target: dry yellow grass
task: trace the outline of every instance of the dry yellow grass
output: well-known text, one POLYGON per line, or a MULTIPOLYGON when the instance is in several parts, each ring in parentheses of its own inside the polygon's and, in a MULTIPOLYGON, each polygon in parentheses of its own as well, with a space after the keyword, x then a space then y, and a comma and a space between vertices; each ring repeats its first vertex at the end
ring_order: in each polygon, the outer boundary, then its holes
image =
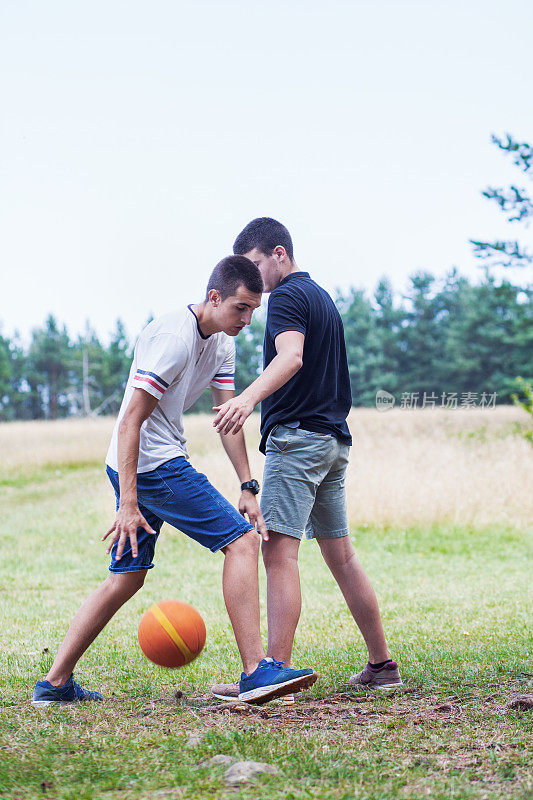
POLYGON ((55 464, 68 465, 83 462, 104 461, 114 423, 114 418, 107 417, 100 419, 75 418, 52 422, 40 421, 0 423, 0 469, 2 477, 9 477, 10 472, 42 467, 55 464))
POLYGON ((394 410, 384 413, 371 410, 357 410, 350 417, 350 424, 355 440, 348 482, 349 517, 353 524, 403 525, 437 523, 467 524, 481 526, 502 523, 524 528, 533 524, 533 448, 522 436, 510 433, 518 421, 524 422, 525 413, 512 407, 501 407, 493 410, 394 410))
MULTIPOLYGON (((516 424, 525 421, 525 413, 511 406, 487 410, 394 410, 384 413, 369 409, 352 410, 349 421, 354 440, 347 484, 349 515, 352 525, 405 526, 450 523, 475 525, 508 524, 523 529, 533 525, 533 447, 515 432, 516 424)), ((111 418, 53 422, 4 423, 0 425, 0 477, 4 478, 39 467, 103 461, 113 425, 111 418)), ((238 496, 238 484, 207 415, 187 417, 186 428, 192 461, 196 468, 206 473, 219 490, 235 503, 238 496)), ((257 452, 259 415, 253 415, 245 427, 253 475, 261 479, 264 457, 257 452)))

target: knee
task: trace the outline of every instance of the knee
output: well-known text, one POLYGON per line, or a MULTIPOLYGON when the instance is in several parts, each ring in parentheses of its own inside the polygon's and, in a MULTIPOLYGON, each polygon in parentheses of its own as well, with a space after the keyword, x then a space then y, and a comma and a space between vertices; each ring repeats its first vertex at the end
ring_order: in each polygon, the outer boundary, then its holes
POLYGON ((350 537, 342 537, 338 539, 327 540, 319 540, 319 544, 321 549, 322 555, 328 567, 332 570, 344 568, 356 555, 355 550, 349 538, 350 537))
POLYGON ((277 538, 277 535, 271 535, 270 540, 262 542, 262 554, 264 565, 267 570, 282 564, 285 565, 297 564, 298 558, 298 548, 299 542, 296 541, 296 546, 292 546, 293 542, 286 542, 277 538))
POLYGON ((231 554, 240 558, 244 558, 257 561, 259 553, 259 546, 260 538, 255 531, 249 531, 232 542, 223 549, 225 555, 231 554))
POLYGON ((108 588, 112 593, 116 594, 133 596, 143 585, 147 574, 147 570, 139 570, 139 571, 120 573, 110 573, 107 580, 108 588))

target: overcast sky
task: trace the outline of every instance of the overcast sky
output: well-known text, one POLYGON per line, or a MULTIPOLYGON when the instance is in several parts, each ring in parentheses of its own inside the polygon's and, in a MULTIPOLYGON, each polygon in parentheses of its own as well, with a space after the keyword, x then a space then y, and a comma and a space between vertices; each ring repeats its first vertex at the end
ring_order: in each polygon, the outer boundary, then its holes
POLYGON ((273 0, 118 1, 0 0, 0 321, 6 334, 17 328, 25 335, 51 312, 75 334, 89 319, 104 338, 119 315, 135 336, 150 313, 157 315, 202 297, 210 268, 231 250, 234 237, 252 217, 267 215, 280 219, 293 233, 296 261, 329 290, 352 285, 373 288, 381 275, 388 275, 397 289, 403 288, 408 275, 421 268, 442 275, 453 265, 472 278, 480 273, 467 239, 508 235, 498 211, 479 195, 486 184, 503 185, 519 177, 490 141, 492 131, 532 141, 531 42, 533 3, 529 0, 447 0, 446 4, 417 0, 273 0))

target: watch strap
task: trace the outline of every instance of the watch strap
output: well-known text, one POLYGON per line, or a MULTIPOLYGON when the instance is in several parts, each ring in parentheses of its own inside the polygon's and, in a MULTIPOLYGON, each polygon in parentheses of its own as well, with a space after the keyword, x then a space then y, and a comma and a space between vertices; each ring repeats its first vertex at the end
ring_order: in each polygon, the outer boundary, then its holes
POLYGON ((241 484, 241 491, 247 490, 252 492, 255 495, 259 494, 260 486, 257 480, 253 479, 241 484))

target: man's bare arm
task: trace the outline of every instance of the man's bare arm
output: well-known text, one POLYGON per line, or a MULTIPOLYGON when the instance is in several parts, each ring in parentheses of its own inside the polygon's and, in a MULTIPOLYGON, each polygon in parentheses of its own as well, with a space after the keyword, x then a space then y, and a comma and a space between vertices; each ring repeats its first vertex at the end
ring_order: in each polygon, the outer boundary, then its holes
POLYGON ((288 331, 278 334, 275 340, 277 354, 260 376, 238 396, 214 407, 217 412, 213 425, 219 433, 228 434, 232 429, 234 434, 238 434, 247 418, 258 403, 289 381, 301 368, 303 361, 304 334, 297 331, 288 331))
MULTIPOLYGON (((241 484, 251 479, 251 475, 243 430, 240 430, 236 436, 228 437, 221 435, 221 440, 226 453, 234 468, 241 484)), ((268 533, 256 496, 248 490, 244 490, 241 494, 238 507, 240 513, 248 516, 251 524, 255 526, 264 540, 268 540, 268 533)), ((235 391, 212 388, 213 400, 217 406, 221 406, 235 397, 235 391)))
POLYGON ((118 465, 120 496, 120 503, 115 522, 102 538, 103 540, 113 533, 106 552, 110 552, 114 544, 118 540, 116 560, 120 560, 127 538, 129 537, 134 558, 138 555, 136 531, 138 527, 142 527, 149 533, 156 534, 139 511, 137 497, 137 467, 138 463, 141 426, 157 406, 158 400, 142 389, 136 388, 126 411, 120 423, 118 433, 118 465))

